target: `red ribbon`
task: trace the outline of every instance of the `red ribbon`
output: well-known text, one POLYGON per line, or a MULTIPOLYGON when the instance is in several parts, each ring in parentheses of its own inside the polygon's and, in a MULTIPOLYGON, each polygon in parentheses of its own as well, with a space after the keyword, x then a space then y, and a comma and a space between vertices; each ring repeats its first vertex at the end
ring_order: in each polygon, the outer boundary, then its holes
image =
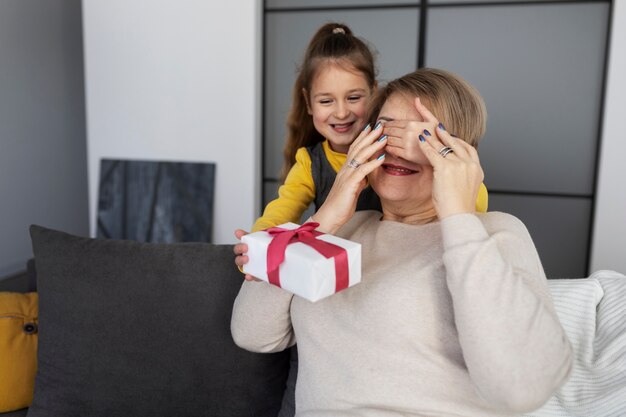
POLYGON ((315 230, 320 223, 308 222, 295 229, 291 230, 275 227, 264 230, 274 237, 268 246, 267 255, 267 271, 269 282, 281 288, 280 282, 279 267, 284 260, 286 247, 292 243, 301 242, 311 247, 321 254, 326 258, 334 258, 336 277, 336 284, 335 291, 337 292, 348 287, 349 281, 348 256, 346 250, 340 246, 315 238, 324 234, 315 230))

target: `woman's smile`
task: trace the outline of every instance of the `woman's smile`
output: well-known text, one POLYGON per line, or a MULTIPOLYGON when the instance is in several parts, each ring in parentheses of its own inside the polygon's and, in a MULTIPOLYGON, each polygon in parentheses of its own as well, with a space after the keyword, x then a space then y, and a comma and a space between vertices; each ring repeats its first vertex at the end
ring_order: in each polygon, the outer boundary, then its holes
POLYGON ((398 165, 390 164, 383 164, 382 167, 385 173, 390 175, 397 176, 405 176, 414 174, 419 172, 420 171, 410 169, 406 167, 398 165))

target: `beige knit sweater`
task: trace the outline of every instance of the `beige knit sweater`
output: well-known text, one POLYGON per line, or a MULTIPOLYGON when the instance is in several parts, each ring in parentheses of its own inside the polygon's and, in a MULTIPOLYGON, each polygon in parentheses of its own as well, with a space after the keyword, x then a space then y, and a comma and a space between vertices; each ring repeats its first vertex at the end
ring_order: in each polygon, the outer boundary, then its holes
POLYGON ((235 343, 246 349, 259 352, 279 351, 298 342, 299 366, 296 393, 296 408, 298 417, 384 416, 505 416, 519 414, 540 407, 567 378, 572 362, 571 348, 554 310, 538 254, 524 225, 514 217, 503 213, 459 214, 434 223, 418 226, 380 220, 380 212, 360 211, 336 234, 362 244, 362 283, 313 304, 267 283, 244 282, 234 305, 231 328, 235 343))

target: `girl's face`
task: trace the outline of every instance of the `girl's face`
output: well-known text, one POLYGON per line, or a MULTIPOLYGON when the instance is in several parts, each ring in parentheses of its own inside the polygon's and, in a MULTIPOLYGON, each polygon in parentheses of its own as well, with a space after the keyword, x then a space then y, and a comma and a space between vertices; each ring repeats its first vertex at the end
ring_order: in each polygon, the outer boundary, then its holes
POLYGON ((307 100, 308 112, 312 117, 315 129, 328 140, 332 149, 337 152, 347 153, 350 145, 366 124, 366 108, 372 92, 365 77, 356 70, 351 71, 337 64, 331 63, 322 66, 313 81, 309 92, 303 91, 307 100))

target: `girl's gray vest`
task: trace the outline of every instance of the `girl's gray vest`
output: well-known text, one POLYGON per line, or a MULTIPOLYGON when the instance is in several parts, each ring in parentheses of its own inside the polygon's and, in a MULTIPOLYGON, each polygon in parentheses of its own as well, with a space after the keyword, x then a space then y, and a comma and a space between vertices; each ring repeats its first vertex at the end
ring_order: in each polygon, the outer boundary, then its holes
MULTIPOLYGON (((311 158, 311 171, 315 187, 315 198, 314 202, 316 211, 322 205, 328 195, 336 177, 336 173, 327 159, 321 142, 317 144, 306 148, 311 158)), ((371 187, 367 186, 361 193, 358 200, 356 210, 375 210, 382 211, 380 200, 371 187)))

